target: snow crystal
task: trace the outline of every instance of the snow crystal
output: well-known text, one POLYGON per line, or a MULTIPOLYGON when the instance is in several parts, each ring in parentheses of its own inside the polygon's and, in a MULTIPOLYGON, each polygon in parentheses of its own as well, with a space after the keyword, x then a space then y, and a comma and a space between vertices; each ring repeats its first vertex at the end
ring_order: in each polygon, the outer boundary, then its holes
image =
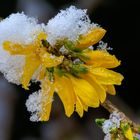
POLYGON ((120 123, 122 119, 119 113, 115 112, 113 112, 110 116, 110 118, 104 122, 102 128, 104 133, 106 134, 110 133, 111 129, 115 128, 119 128, 120 127, 120 123))
POLYGON ((59 52, 64 55, 67 55, 69 51, 63 46, 59 49, 59 52))
POLYGON ((0 24, 0 35, 1 33, 0 40, 0 44, 4 43, 2 42, 8 40, 13 42, 16 43, 27 44, 32 42, 36 36, 36 33, 43 31, 43 29, 45 25, 41 24, 37 24, 37 20, 33 18, 28 17, 23 13, 15 13, 17 14, 12 14, 7 18, 1 21, 0 24))
POLYGON ((120 127, 120 123, 122 119, 119 113, 115 112, 114 112, 110 115, 110 119, 114 124, 115 122, 116 127, 119 128, 120 127))
POLYGON ((11 55, 6 51, 3 48, 3 42, 6 41, 10 41, 14 43, 27 44, 32 42, 35 38, 37 33, 43 31, 44 26, 42 23, 41 25, 37 24, 37 20, 33 18, 28 17, 23 13, 18 13, 10 15, 8 18, 5 19, 0 22, 0 70, 10 82, 17 84, 20 84, 20 80, 23 68, 24 62, 24 57, 19 55, 15 56, 11 55))
POLYGON ((48 91, 45 92, 45 94, 42 94, 42 90, 40 90, 31 94, 27 100, 26 102, 26 106, 28 111, 32 113, 31 114, 30 120, 34 122, 36 121, 40 121, 40 117, 38 115, 41 111, 42 113, 44 109, 42 105, 44 103, 46 104, 47 102, 47 104, 54 101, 53 100, 52 98, 48 100, 48 95, 49 89, 48 87, 48 91))
POLYGON ((113 48, 109 47, 108 48, 108 44, 103 42, 104 41, 100 41, 98 47, 97 45, 97 50, 103 50, 104 51, 113 50, 113 48))
POLYGON ((111 140, 111 133, 110 135, 109 133, 105 135, 104 140, 111 140))
POLYGON ((107 134, 111 131, 111 129, 116 127, 116 125, 110 120, 106 120, 103 124, 102 128, 104 133, 107 134))
POLYGON ((24 63, 25 59, 24 56, 9 56, 9 57, 6 61, 5 63, 1 63, 0 61, 0 70, 3 74, 4 73, 5 78, 10 82, 14 83, 15 84, 20 85, 20 81, 22 74, 24 63))
POLYGON ((83 62, 81 60, 77 58, 78 59, 73 60, 73 64, 82 64, 83 62))
POLYGON ((96 27, 98 25, 96 24, 91 24, 91 22, 87 14, 86 15, 86 10, 77 9, 76 7, 72 6, 65 10, 61 10, 55 17, 50 20, 49 21, 46 27, 46 31, 48 35, 48 39, 47 39, 49 43, 53 45, 55 44, 57 40, 65 38, 67 38, 73 41, 75 41, 78 37, 80 35, 86 33, 92 28, 96 27))
POLYGON ((39 121, 39 116, 36 114, 41 111, 41 105, 42 95, 40 90, 31 94, 26 102, 26 106, 28 111, 32 113, 32 116, 30 118, 31 121, 39 121))

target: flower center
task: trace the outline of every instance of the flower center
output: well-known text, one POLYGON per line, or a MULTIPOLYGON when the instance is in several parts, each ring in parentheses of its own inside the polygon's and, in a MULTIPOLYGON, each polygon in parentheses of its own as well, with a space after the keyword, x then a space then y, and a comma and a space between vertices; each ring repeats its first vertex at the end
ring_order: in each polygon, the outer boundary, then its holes
MULTIPOLYGON (((71 41, 67 39, 63 39, 63 40, 60 41, 60 40, 53 46, 51 46, 47 40, 42 40, 42 42, 43 46, 48 50, 46 51, 52 55, 52 57, 58 56, 56 57, 64 56, 63 60, 61 64, 57 65, 57 67, 46 68, 49 73, 49 74, 52 77, 54 71, 60 76, 64 75, 68 73, 69 73, 77 77, 81 74, 83 73, 83 74, 88 72, 88 69, 84 66, 84 62, 80 59, 85 56, 82 54, 82 50, 81 50, 78 48, 76 48, 76 43, 74 43, 71 41)), ((49 78, 52 79, 54 78, 49 78)))

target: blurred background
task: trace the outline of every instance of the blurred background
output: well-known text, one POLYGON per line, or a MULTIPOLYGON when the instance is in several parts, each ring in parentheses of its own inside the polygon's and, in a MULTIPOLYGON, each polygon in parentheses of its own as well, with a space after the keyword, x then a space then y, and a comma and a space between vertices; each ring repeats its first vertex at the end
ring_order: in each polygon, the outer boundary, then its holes
MULTIPOLYGON (((33 16, 38 18, 40 23, 43 22, 47 23, 48 20, 56 14, 57 14, 59 10, 74 5, 80 8, 88 9, 88 13, 92 21, 96 22, 106 29, 107 33, 104 39, 103 38, 104 42, 108 42, 109 46, 114 50, 110 52, 115 54, 122 61, 122 65, 118 68, 116 70, 122 73, 125 78, 121 87, 117 87, 117 96, 113 97, 107 97, 122 110, 131 118, 135 121, 140 123, 140 98, 139 94, 140 82, 140 69, 139 65, 140 57, 140 45, 139 41, 140 33, 140 20, 139 22, 140 14, 140 5, 139 0, 71 0, 0 0, 0 17, 4 18, 12 13, 24 11, 27 15, 33 16)), ((35 123, 30 122, 29 118, 30 114, 26 111, 25 102, 29 94, 38 89, 38 84, 32 84, 30 92, 23 90, 20 86, 16 86, 7 82, 4 78, 2 74, 0 74, 0 140, 102 140, 104 136, 102 132, 95 124, 94 119, 98 117, 108 117, 108 113, 105 109, 101 108, 95 109, 91 109, 86 113, 85 113, 83 118, 79 118, 77 114, 75 114, 70 118, 65 117, 63 108, 62 104, 57 96, 55 98, 53 103, 53 107, 51 115, 49 122, 35 123)))

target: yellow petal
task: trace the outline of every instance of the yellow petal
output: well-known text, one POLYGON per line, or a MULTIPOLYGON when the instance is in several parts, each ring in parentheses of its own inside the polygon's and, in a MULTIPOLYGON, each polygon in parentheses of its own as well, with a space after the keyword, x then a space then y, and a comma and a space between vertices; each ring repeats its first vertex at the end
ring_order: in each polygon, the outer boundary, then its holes
POLYGON ((54 89, 54 84, 49 81, 50 80, 45 79, 44 81, 43 79, 42 86, 42 100, 41 107, 42 109, 39 113, 40 121, 48 121, 50 116, 51 109, 53 97, 54 91, 55 87, 54 89))
POLYGON ((77 96, 76 107, 76 112, 80 115, 78 116, 83 117, 83 112, 84 114, 83 107, 83 106, 79 98, 77 96))
POLYGON ((71 81, 66 77, 65 76, 59 77, 60 76, 55 76, 55 84, 57 93, 61 100, 64 106, 66 115, 69 117, 71 116, 74 111, 74 106, 76 102, 76 97, 74 93, 71 81))
POLYGON ((80 100, 83 106, 84 111, 88 111, 88 106, 85 104, 84 103, 80 98, 80 100))
POLYGON ((77 45, 76 47, 79 48, 84 49, 97 43, 102 39, 106 32, 107 31, 102 28, 94 28, 92 29, 86 34, 80 36, 78 40, 77 45))
POLYGON ((129 140, 133 140, 133 136, 131 128, 129 126, 128 131, 127 129, 124 133, 125 137, 129 140))
POLYGON ((3 46, 4 50, 8 51, 11 55, 24 55, 32 53, 34 50, 35 52, 36 47, 35 47, 32 45, 26 45, 16 44, 9 41, 5 41, 3 44, 3 46))
POLYGON ((102 104, 105 100, 106 98, 106 92, 102 85, 97 82, 94 75, 90 73, 84 75, 82 75, 82 79, 83 78, 89 82, 93 87, 97 94, 102 104))
POLYGON ((23 69, 23 73, 21 79, 21 81, 23 88, 28 89, 28 85, 34 73, 37 69, 41 63, 40 59, 34 54, 30 54, 32 55, 27 55, 25 58, 25 64, 23 69))
POLYGON ((117 85, 121 85, 122 79, 123 81, 123 76, 120 74, 111 70, 110 70, 103 68, 93 68, 89 69, 91 73, 95 76, 97 81, 101 84, 106 85, 115 85, 113 84, 117 85))
POLYGON ((43 66, 41 66, 41 69, 39 73, 38 80, 40 80, 44 79, 46 72, 46 68, 43 66))
POLYGON ((112 94, 110 95, 115 95, 116 93, 116 91, 114 85, 106 85, 106 89, 107 93, 112 94))
POLYGON ((90 59, 85 59, 81 58, 86 64, 91 65, 94 67, 99 67, 110 68, 114 68, 120 65, 120 61, 118 61, 118 60, 114 55, 110 55, 108 52, 104 51, 94 50, 96 51, 92 50, 85 50, 84 53, 84 55, 88 58, 90 59))
POLYGON ((25 55, 35 52, 38 47, 39 49, 42 45, 42 40, 46 40, 47 36, 46 33, 42 32, 40 33, 39 33, 34 42, 30 44, 27 45, 23 44, 15 43, 9 41, 5 41, 3 44, 3 48, 7 51, 9 51, 11 55, 25 55))
POLYGON ((81 99, 85 105, 92 107, 98 107, 99 105, 99 100, 98 96, 96 92, 92 86, 92 85, 87 82, 86 80, 78 78, 72 77, 74 76, 69 76, 71 80, 73 85, 74 91, 77 97, 78 95, 79 99, 81 99))
POLYGON ((38 46, 43 44, 42 43, 41 41, 44 40, 46 40, 47 36, 48 35, 44 32, 40 32, 37 36, 35 40, 34 44, 38 46))
POLYGON ((60 57, 54 56, 53 56, 47 52, 43 51, 41 53, 40 51, 40 56, 41 60, 45 67, 50 68, 50 67, 54 67, 62 63, 63 61, 64 56, 58 56, 60 57))

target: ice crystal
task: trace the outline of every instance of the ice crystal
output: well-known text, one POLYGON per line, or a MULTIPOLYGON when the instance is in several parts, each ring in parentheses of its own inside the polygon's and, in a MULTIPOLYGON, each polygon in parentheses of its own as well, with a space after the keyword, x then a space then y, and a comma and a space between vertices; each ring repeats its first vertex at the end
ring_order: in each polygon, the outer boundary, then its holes
POLYGON ((67 10, 60 10, 62 11, 55 16, 55 17, 50 20, 49 21, 46 27, 46 31, 48 34, 48 40, 50 44, 55 44, 57 40, 64 38, 67 38, 73 41, 75 41, 78 37, 80 35, 86 33, 92 28, 97 26, 97 24, 91 23, 91 22, 87 14, 86 15, 86 10, 77 9, 76 7, 72 6, 71 7, 66 9, 67 10))

